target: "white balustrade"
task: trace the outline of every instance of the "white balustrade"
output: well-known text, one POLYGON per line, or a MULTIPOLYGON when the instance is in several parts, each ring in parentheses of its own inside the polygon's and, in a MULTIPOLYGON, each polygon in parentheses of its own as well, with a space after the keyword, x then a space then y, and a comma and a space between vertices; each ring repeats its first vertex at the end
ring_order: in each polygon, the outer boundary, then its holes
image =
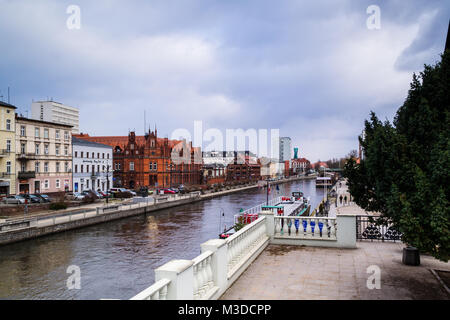
POLYGON ((336 218, 320 217, 311 217, 289 216, 274 216, 275 221, 274 224, 274 236, 278 238, 310 239, 325 240, 336 240, 336 231, 337 227, 336 218))
POLYGON ((151 286, 138 294, 132 298, 130 299, 133 300, 166 300, 168 287, 171 281, 168 279, 161 279, 151 286))
POLYGON ((194 263, 193 268, 193 273, 194 277, 193 282, 193 289, 194 299, 197 300, 204 298, 207 294, 214 286, 213 274, 212 267, 212 251, 206 251, 197 257, 193 259, 194 263))
POLYGON ((247 255, 258 249, 261 244, 267 239, 265 217, 261 217, 256 220, 239 231, 227 239, 228 253, 228 269, 231 275, 232 274, 236 266, 244 261, 247 255))

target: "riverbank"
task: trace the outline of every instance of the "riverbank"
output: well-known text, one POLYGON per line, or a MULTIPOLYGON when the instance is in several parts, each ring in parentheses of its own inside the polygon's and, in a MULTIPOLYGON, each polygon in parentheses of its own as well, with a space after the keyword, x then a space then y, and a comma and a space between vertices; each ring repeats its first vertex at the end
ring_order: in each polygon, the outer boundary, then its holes
MULTIPOLYGON (((84 227, 142 214, 145 214, 173 207, 184 205, 251 189, 258 188, 258 184, 234 188, 206 194, 193 193, 188 195, 163 195, 153 198, 149 201, 134 203, 129 202, 129 200, 106 206, 100 206, 96 203, 81 207, 76 210, 62 210, 54 213, 44 212, 34 214, 26 217, 22 216, 14 219, 10 219, 0 222, 0 245, 31 239, 46 235, 84 227)), ((291 182, 305 179, 312 179, 309 177, 294 177, 296 178, 285 179, 269 182, 273 185, 291 182)))

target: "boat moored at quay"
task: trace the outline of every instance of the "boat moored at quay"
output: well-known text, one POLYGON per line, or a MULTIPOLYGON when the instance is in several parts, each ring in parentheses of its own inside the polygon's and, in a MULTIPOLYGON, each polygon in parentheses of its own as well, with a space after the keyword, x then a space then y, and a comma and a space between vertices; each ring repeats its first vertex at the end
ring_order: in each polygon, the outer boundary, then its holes
POLYGON ((293 192, 291 196, 280 196, 272 199, 261 204, 246 210, 243 210, 234 216, 234 226, 223 231, 218 237, 224 240, 239 230, 239 226, 247 225, 258 219, 260 212, 272 212, 277 216, 309 216, 311 211, 310 197, 305 197, 302 192, 297 191, 293 192))

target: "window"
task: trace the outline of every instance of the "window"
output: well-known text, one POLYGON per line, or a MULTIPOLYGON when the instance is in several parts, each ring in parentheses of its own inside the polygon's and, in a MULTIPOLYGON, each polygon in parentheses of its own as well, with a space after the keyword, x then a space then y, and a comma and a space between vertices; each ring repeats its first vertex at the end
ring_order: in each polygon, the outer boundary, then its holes
POLYGON ((40 129, 36 127, 35 128, 35 137, 38 138, 40 137, 40 129))
POLYGON ((58 162, 56 162, 56 172, 60 172, 60 163, 58 162))
POLYGON ((95 171, 95 165, 92 165, 92 172, 94 175, 95 171))
POLYGON ((45 162, 44 165, 44 171, 46 174, 49 170, 49 162, 45 162))
POLYGON ((74 165, 74 172, 77 173, 78 171, 78 165, 74 165))
POLYGON ((21 164, 21 172, 25 172, 26 170, 26 165, 23 161, 21 164))
POLYGON ((25 135, 26 137, 26 131, 25 126, 21 126, 20 131, 20 136, 24 137, 25 135))
POLYGON ((7 152, 11 152, 11 140, 7 140, 6 143, 6 148, 7 152))
POLYGON ((134 162, 130 162, 130 166, 129 170, 132 171, 134 171, 134 162))
POLYGON ((102 153, 102 157, 104 160, 105 157, 105 153, 102 153))
POLYGON ((46 128, 44 130, 44 137, 45 139, 49 139, 49 130, 50 129, 46 128))
POLYGON ((60 153, 60 145, 55 145, 55 154, 58 156, 60 153))
POLYGON ((46 144, 44 146, 44 154, 47 155, 49 154, 49 146, 50 145, 46 144))
POLYGON ((64 153, 67 157, 68 153, 68 147, 66 144, 64 147, 64 153))
POLYGON ((64 131, 64 138, 65 140, 69 140, 69 132, 68 131, 64 131))
POLYGON ((95 154, 96 153, 92 152, 92 158, 96 157, 95 156, 95 154))
POLYGON ((36 144, 35 147, 35 154, 38 155, 40 154, 40 144, 36 144))
POLYGON ((82 164, 80 167, 80 172, 83 173, 83 169, 84 167, 82 164))
POLYGON ((7 131, 11 131, 11 121, 12 120, 8 119, 6 121, 6 129, 7 131))
POLYGON ((109 152, 107 155, 107 159, 109 159, 109 152))
POLYGON ((97 186, 99 189, 100 185, 100 181, 101 180, 97 179, 97 186))
POLYGON ((45 189, 49 189, 50 186, 49 181, 50 180, 45 180, 44 183, 44 187, 45 189))
POLYGON ((79 157, 83 158, 84 152, 81 152, 81 156, 79 157))
POLYGON ((100 159, 100 153, 97 153, 97 158, 100 159))
POLYGON ((69 172, 69 163, 67 162, 65 162, 65 166, 64 168, 65 170, 63 171, 68 172, 69 172))
POLYGON ((86 180, 86 186, 89 190, 89 180, 86 180))
POLYGON ((154 170, 157 171, 157 164, 155 161, 154 166, 154 170))
POLYGON ((9 174, 11 173, 11 161, 7 161, 6 164, 6 173, 9 174))
POLYGON ((38 173, 40 172, 40 163, 39 162, 35 162, 35 172, 38 173))
POLYGON ((86 152, 86 158, 89 158, 89 152, 86 152))
POLYGON ((60 139, 60 130, 55 130, 55 139, 60 139))
POLYGON ((74 153, 74 157, 76 158, 78 154, 76 150, 74 153))
POLYGON ((55 186, 56 188, 60 188, 60 181, 58 178, 55 182, 55 186))
POLYGON ((97 172, 100 172, 100 165, 97 165, 97 172))
POLYGON ((21 143, 21 154, 25 154, 26 150, 26 144, 25 143, 21 143))

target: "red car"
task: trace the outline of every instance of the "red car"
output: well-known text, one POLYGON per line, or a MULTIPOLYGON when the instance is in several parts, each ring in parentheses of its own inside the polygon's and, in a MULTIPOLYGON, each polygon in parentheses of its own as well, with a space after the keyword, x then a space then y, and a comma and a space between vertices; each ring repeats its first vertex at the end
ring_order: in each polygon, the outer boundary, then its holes
POLYGON ((164 194, 173 194, 177 193, 175 191, 170 189, 171 188, 168 188, 160 190, 164 192, 164 194))

